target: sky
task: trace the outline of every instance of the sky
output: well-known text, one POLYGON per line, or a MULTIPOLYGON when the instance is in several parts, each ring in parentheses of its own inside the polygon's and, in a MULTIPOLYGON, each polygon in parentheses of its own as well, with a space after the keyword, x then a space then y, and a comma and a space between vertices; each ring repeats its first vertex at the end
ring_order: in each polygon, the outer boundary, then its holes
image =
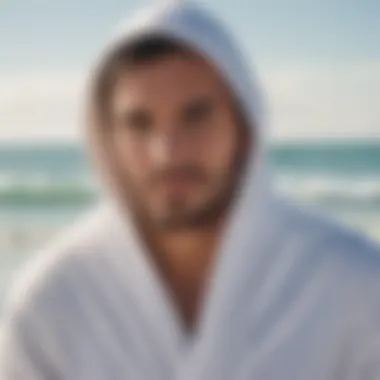
MULTIPOLYGON (((268 125, 270 136, 276 140, 313 139, 380 139, 380 1, 374 0, 203 0, 204 5, 217 13, 237 37, 241 45, 247 52, 253 69, 257 71, 266 95, 269 114, 268 125)), ((144 4, 153 2, 139 0, 0 0, 0 142, 25 142, 45 140, 71 141, 81 138, 83 119, 83 84, 92 62, 117 24, 144 4)))

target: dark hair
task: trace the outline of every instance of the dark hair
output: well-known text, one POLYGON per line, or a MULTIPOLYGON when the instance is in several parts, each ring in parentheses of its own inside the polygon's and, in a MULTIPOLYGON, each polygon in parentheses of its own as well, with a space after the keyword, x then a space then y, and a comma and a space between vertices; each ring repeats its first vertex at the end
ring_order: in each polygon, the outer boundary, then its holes
POLYGON ((169 55, 184 53, 190 51, 187 47, 171 38, 156 36, 149 36, 142 39, 141 38, 133 42, 123 46, 115 51, 113 59, 120 61, 125 64, 137 65, 151 62, 157 59, 160 59, 169 55))

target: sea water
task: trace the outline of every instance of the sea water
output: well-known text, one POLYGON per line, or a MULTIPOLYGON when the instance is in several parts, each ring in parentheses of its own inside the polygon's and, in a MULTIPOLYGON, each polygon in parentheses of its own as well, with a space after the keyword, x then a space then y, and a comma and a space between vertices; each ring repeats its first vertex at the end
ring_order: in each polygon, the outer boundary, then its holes
MULTIPOLYGON (((98 192, 96 182, 83 153, 78 145, 45 145, 36 146, 0 146, 0 311, 5 290, 16 268, 20 266, 44 245, 56 236, 62 228, 71 224, 81 214, 98 201, 98 192)), ((380 142, 340 143, 325 142, 323 143, 286 143, 273 145, 268 158, 274 173, 276 185, 279 191, 331 217, 380 241, 380 142)))

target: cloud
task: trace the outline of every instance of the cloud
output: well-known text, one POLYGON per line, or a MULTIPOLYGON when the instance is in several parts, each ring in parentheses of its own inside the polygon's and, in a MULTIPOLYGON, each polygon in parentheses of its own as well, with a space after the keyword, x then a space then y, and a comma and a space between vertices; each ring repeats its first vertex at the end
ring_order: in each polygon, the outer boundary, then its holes
POLYGON ((263 81, 268 94, 269 107, 271 111, 272 135, 276 138, 380 138, 380 110, 379 106, 380 94, 380 62, 356 65, 321 67, 298 67, 279 69, 270 69, 263 73, 263 81))
MULTIPOLYGON (((380 138, 380 62, 352 65, 323 67, 319 66, 283 67, 274 67, 261 70, 263 84, 268 98, 272 136, 279 139, 310 138, 380 138)), ((0 81, 0 140, 75 139, 81 135, 81 129, 84 81, 83 73, 65 70, 50 71, 16 72, 2 73, 0 81)))
POLYGON ((62 70, 62 71, 41 72, 37 71, 24 73, 12 72, 0 78, 2 85, 0 89, 0 140, 27 140, 75 139, 80 136, 80 123, 82 116, 81 106, 83 101, 84 77, 80 73, 62 70))

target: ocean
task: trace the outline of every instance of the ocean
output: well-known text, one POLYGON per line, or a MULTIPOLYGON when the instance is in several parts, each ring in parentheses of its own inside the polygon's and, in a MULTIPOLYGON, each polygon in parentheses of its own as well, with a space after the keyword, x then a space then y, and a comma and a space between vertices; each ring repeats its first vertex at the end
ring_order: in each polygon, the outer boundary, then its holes
MULTIPOLYGON (((76 217, 97 202, 99 197, 96 183, 81 147, 74 145, 0 146, 0 313, 5 290, 15 270, 58 233, 61 229, 74 221, 76 217)), ((357 229, 380 242, 380 142, 341 143, 326 142, 322 143, 285 143, 273 145, 268 157, 275 176, 276 185, 279 191, 352 228, 357 229)))

